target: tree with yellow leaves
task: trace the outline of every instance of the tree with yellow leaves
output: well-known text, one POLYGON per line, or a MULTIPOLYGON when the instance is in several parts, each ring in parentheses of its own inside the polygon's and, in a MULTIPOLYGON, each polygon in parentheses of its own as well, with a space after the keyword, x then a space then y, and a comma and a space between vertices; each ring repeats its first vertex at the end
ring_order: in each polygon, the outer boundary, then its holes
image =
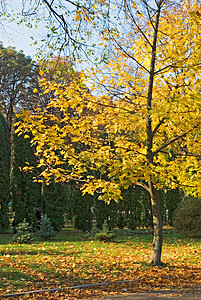
MULTIPOLYGON (((96 192, 101 193, 99 198, 107 202, 121 198, 121 187, 127 188, 134 184, 142 187, 149 192, 152 206, 154 233, 151 262, 156 265, 160 265, 163 238, 160 211, 159 189, 175 188, 179 187, 197 197, 201 194, 200 183, 201 150, 200 145, 200 112, 201 106, 200 83, 200 68, 201 44, 199 14, 199 7, 197 2, 181 1, 175 4, 171 1, 157 0, 151 8, 148 1, 140 1, 139 7, 135 1, 124 1, 123 6, 127 24, 125 31, 119 30, 117 26, 113 32, 106 29, 102 35, 103 45, 109 42, 113 44, 111 57, 105 65, 89 71, 73 77, 68 86, 41 79, 40 84, 45 94, 51 91, 54 95, 44 111, 38 109, 34 115, 27 112, 23 113, 23 123, 18 124, 18 131, 31 131, 33 135, 33 143, 37 144, 37 152, 40 162, 39 166, 43 166, 44 170, 41 175, 48 181, 63 181, 76 180, 83 183, 83 192, 92 194, 96 192), (57 109, 62 113, 56 116, 51 113, 51 108, 57 109), (94 177, 87 174, 89 170, 93 172, 94 177), (51 120, 51 126, 47 121, 51 120)), ((108 1, 102 1, 102 5, 106 5, 108 1)))

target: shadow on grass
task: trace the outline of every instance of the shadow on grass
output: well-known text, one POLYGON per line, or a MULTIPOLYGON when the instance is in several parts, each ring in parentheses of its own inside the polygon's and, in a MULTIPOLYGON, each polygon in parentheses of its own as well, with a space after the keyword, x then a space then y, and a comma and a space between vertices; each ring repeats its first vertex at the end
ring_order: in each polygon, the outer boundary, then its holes
MULTIPOLYGON (((36 246, 45 243, 55 245, 58 243, 63 243, 68 242, 70 243, 89 242, 94 239, 95 234, 97 231, 92 232, 90 236, 89 233, 85 233, 68 228, 64 228, 56 237, 49 240, 50 241, 45 241, 39 238, 40 237, 35 237, 35 242, 32 244, 36 246)), ((141 243, 146 244, 150 247, 150 243, 152 243, 153 233, 151 229, 137 229, 134 231, 127 229, 115 229, 114 232, 116 236, 113 242, 116 243, 121 244, 129 242, 134 243, 140 246, 141 243)), ((164 229, 164 244, 171 245, 178 244, 193 243, 200 242, 200 239, 191 238, 187 238, 181 235, 176 233, 172 230, 168 229, 164 229)), ((10 244, 12 245, 14 234, 10 234, 4 235, 6 234, 0 235, 0 245, 4 246, 10 244)), ((32 253, 34 255, 34 249, 32 253)), ((36 249, 36 253, 38 252, 36 249)))
POLYGON ((76 256, 82 253, 81 251, 76 251, 78 250, 68 252, 66 251, 57 251, 55 250, 51 251, 47 249, 48 250, 36 250, 18 249, 10 249, 9 251, 5 249, 6 250, 0 250, 0 255, 3 256, 8 254, 8 252, 10 256, 20 255, 33 256, 41 254, 39 255, 47 255, 49 256, 54 255, 52 256, 59 255, 72 256, 72 255, 76 256))
POLYGON ((2 267, 1 269, 0 276, 0 280, 1 284, 0 285, 3 290, 11 289, 12 291, 15 290, 24 289, 28 282, 35 282, 39 279, 34 278, 31 276, 27 274, 22 273, 20 270, 13 268, 8 268, 2 267))

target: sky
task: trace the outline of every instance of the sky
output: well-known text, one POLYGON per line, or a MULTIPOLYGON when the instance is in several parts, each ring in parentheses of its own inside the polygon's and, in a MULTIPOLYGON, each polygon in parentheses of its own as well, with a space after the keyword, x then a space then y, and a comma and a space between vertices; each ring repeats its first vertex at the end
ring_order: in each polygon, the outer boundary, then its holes
MULTIPOLYGON (((6 47, 10 46, 15 47, 17 51, 22 50, 25 54, 25 55, 33 57, 36 55, 38 45, 33 45, 33 40, 30 38, 33 37, 35 41, 36 40, 40 41, 45 35, 42 25, 37 28, 37 30, 33 25, 33 28, 29 28, 23 23, 20 25, 16 25, 17 21, 8 22, 10 21, 2 18, 0 20, 0 41, 2 42, 4 47, 6 47)), ((16 12, 20 12, 22 8, 21 7, 22 0, 9 0, 6 8, 8 13, 16 12)))
POLYGON ((35 38, 39 37, 39 32, 27 28, 23 25, 18 26, 14 24, 6 24, 5 21, 3 25, 1 25, 0 41, 2 41, 4 47, 6 47, 10 46, 15 47, 17 51, 22 50, 24 50, 23 51, 27 57, 28 56, 34 57, 37 51, 37 46, 33 45, 33 41, 31 40, 31 36, 34 36, 35 38))

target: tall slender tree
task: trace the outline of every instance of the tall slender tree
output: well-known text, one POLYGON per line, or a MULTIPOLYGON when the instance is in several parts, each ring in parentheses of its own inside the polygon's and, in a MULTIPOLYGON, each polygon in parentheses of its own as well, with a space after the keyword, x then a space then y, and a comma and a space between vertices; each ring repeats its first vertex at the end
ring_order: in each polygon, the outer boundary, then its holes
POLYGON ((8 152, 8 131, 6 122, 4 117, 0 111, 0 192, 1 190, 0 197, 0 232, 2 232, 6 230, 9 226, 8 208, 8 204, 10 200, 9 197, 9 170, 8 165, 9 167, 8 152))
POLYGON ((14 138, 14 157, 11 187, 12 197, 12 206, 15 213, 17 225, 25 219, 32 227, 36 228, 36 208, 41 205, 41 185, 37 182, 33 182, 33 177, 37 175, 37 169, 33 169, 33 172, 28 171, 28 173, 24 170, 31 165, 35 168, 37 163, 37 159, 34 153, 34 148, 30 144, 30 139, 24 137, 24 135, 18 136, 15 133, 14 138))

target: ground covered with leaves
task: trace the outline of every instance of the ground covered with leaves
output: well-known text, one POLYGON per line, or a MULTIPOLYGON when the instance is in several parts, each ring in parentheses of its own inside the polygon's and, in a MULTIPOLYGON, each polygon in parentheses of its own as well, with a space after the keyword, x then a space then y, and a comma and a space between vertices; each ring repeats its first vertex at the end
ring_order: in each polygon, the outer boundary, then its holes
POLYGON ((68 287, 87 284, 116 281, 130 280, 130 282, 125 283, 91 287, 83 289, 68 289, 51 293, 35 294, 30 298, 35 299, 69 299, 100 298, 105 296, 125 293, 165 289, 166 290, 173 289, 192 291, 193 287, 201 286, 201 240, 192 239, 188 239, 170 232, 165 232, 162 258, 164 264, 160 267, 155 267, 149 264, 152 237, 151 232, 137 231, 133 232, 125 231, 118 231, 116 242, 106 243, 99 242, 81 233, 68 230, 64 230, 58 237, 46 242, 38 240, 33 244, 27 245, 16 245, 12 244, 13 235, 0 235, 0 291, 1 295, 37 290, 68 287))

